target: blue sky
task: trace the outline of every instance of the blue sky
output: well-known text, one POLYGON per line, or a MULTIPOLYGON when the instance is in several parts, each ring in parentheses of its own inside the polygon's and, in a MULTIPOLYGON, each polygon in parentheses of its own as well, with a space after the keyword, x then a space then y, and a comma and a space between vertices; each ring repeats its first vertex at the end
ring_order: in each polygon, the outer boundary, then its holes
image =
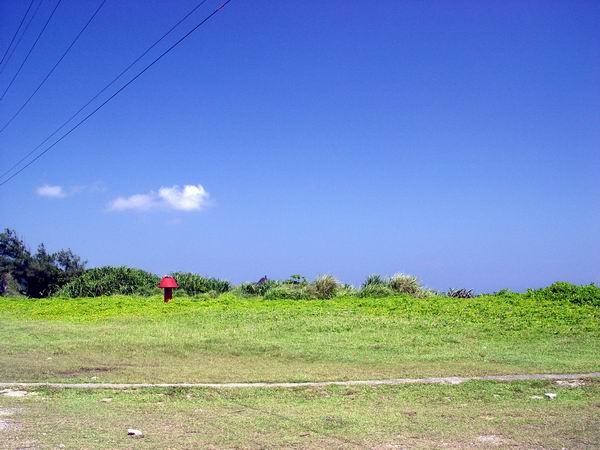
MULTIPOLYGON (((370 273, 411 272, 432 288, 466 287, 485 291, 543 286, 559 279, 579 283, 600 282, 600 35, 597 28, 600 3, 593 1, 368 1, 282 2, 233 0, 225 9, 30 168, 0 189, 0 225, 16 229, 32 247, 43 241, 51 249, 70 247, 93 265, 130 265, 160 273, 185 270, 241 281, 300 273, 310 277, 329 272, 346 282, 358 284, 370 273)), ((21 115, 0 136, 0 168, 2 172, 38 143, 190 9, 196 1, 108 1, 84 35, 21 115)), ((8 119, 40 81, 100 1, 63 0, 49 26, 0 107, 0 122, 8 119)), ((0 77, 0 87, 6 86, 56 0, 45 0, 27 35, 0 77)), ((8 0, 0 5, 0 49, 3 53, 28 3, 8 0)), ((185 29, 219 4, 209 0, 185 29)))

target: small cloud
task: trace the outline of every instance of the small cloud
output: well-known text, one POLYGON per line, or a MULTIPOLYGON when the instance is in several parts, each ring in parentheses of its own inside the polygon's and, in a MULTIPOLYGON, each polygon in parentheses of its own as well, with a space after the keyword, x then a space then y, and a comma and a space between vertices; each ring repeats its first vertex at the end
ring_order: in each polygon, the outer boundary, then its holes
POLYGON ((118 197, 109 203, 108 209, 112 211, 124 211, 129 210, 146 211, 163 209, 167 209, 183 211, 194 211, 201 210, 208 206, 209 198, 209 194, 201 184, 195 185, 185 185, 181 188, 177 186, 159 188, 158 192, 152 191, 145 194, 137 194, 127 197, 118 197))
POLYGON ((44 185, 37 188, 36 192, 39 196, 51 198, 63 198, 67 196, 67 194, 61 186, 55 185, 44 185))
POLYGON ((185 185, 182 190, 175 186, 168 188, 163 187, 159 189, 159 197, 173 209, 186 211, 199 210, 206 206, 209 195, 206 191, 203 186, 198 184, 199 185, 185 185))
POLYGON ((109 204, 109 209, 114 211, 135 210, 148 210, 153 209, 156 205, 156 201, 153 194, 137 194, 129 197, 118 197, 109 204))
POLYGON ((105 192, 107 189, 103 182, 97 181, 90 184, 76 185, 68 187, 63 187, 59 185, 50 185, 46 184, 37 188, 36 192, 39 196, 51 198, 63 198, 86 193, 98 193, 105 192))

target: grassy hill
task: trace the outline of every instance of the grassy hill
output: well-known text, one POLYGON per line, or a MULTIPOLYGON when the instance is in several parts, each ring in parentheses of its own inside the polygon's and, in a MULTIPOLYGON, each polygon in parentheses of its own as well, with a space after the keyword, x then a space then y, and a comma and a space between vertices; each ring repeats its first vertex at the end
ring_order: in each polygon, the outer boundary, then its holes
POLYGON ((225 293, 216 299, 199 299, 180 297, 167 305, 158 297, 123 296, 71 299, 3 299, 0 303, 0 380, 27 381, 201 382, 333 380, 450 375, 470 375, 543 372, 581 372, 598 370, 600 358, 600 308, 565 301, 537 299, 515 294, 507 296, 485 296, 469 299, 439 297, 419 299, 409 297, 367 298, 343 297, 330 300, 286 300, 242 299, 225 293))

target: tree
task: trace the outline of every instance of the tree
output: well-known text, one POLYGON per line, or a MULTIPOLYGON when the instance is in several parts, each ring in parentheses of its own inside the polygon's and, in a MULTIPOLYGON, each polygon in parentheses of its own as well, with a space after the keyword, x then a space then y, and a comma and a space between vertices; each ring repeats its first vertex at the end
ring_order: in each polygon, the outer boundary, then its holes
POLYGON ((2 275, 2 293, 4 293, 8 284, 8 273, 20 286, 27 279, 26 273, 28 266, 31 261, 31 255, 29 251, 22 240, 17 237, 15 230, 5 229, 0 235, 0 272, 2 275))
POLYGON ((4 294, 7 288, 8 280, 12 278, 18 285, 21 293, 31 297, 39 298, 49 296, 73 278, 83 273, 86 262, 76 255, 69 249, 59 251, 55 253, 49 253, 43 244, 40 244, 35 254, 31 254, 23 241, 19 238, 14 230, 6 229, 0 235, 0 294, 4 294))

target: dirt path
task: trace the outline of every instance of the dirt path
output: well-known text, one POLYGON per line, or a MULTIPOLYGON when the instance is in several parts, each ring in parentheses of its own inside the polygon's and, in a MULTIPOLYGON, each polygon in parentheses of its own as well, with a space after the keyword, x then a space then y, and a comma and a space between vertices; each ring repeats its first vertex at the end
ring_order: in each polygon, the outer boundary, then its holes
POLYGON ((219 389, 242 388, 289 388, 366 385, 371 386, 413 384, 458 384, 470 381, 496 381, 505 382, 529 380, 570 380, 590 378, 600 378, 600 371, 590 373, 568 374, 533 374, 499 375, 460 377, 396 378, 398 379, 375 380, 331 381, 309 382, 264 382, 242 383, 66 383, 44 382, 0 382, 0 389, 25 388, 37 388, 41 387, 50 388, 81 389, 129 389, 152 388, 212 388, 219 389))

